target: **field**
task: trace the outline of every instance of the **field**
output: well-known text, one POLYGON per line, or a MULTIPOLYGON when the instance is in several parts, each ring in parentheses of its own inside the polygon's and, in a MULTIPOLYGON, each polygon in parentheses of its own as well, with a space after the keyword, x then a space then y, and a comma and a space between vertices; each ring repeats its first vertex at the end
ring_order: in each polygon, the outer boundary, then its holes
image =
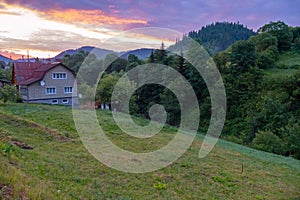
MULTIPOLYGON (((124 173, 110 168, 97 161, 85 148, 82 144, 74 126, 71 109, 67 107, 47 105, 0 103, 0 199, 121 199, 245 199, 300 199, 300 161, 293 159, 259 151, 221 140, 210 154, 205 159, 199 159, 198 154, 203 136, 197 137, 191 146, 181 158, 166 168, 150 173, 138 174, 124 173)), ((110 139, 116 144, 122 148, 137 152, 145 152, 162 147, 174 136, 175 128, 167 127, 158 135, 150 139, 135 139, 124 134, 114 123, 110 111, 97 111, 100 123, 110 139)), ((134 120, 141 124, 147 124, 146 120, 137 118, 134 120)))

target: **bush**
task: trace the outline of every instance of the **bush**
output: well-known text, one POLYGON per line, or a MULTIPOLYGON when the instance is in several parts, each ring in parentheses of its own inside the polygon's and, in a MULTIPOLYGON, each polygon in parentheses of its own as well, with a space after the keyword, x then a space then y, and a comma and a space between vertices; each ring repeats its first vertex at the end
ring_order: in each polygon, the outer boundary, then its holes
POLYGON ((18 94, 15 86, 5 85, 4 87, 0 88, 0 99, 2 99, 5 104, 8 101, 17 102, 20 97, 18 94))
POLYGON ((252 146, 257 149, 269 152, 283 155, 285 152, 285 150, 283 142, 281 138, 280 138, 272 132, 268 130, 269 131, 258 131, 252 143, 252 146))
POLYGON ((295 158, 300 159, 300 125, 296 123, 292 125, 287 127, 288 132, 289 134, 290 152, 295 158))

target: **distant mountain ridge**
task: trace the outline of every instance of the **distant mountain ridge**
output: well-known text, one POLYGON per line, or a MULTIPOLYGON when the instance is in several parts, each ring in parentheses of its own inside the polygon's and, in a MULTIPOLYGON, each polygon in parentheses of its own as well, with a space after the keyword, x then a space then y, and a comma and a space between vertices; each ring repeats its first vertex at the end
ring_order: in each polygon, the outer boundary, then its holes
POLYGON ((115 53, 114 51, 105 49, 98 48, 91 46, 84 46, 77 49, 69 49, 64 51, 60 53, 53 58, 58 59, 62 59, 64 56, 69 55, 73 55, 79 52, 80 51, 82 51, 90 53, 92 51, 94 51, 98 58, 101 59, 105 58, 106 55, 111 53, 115 53))
POLYGON ((13 60, 2 55, 0 55, 0 61, 2 61, 6 64, 8 64, 8 63, 13 61, 13 60))
POLYGON ((69 55, 73 55, 79 52, 80 51, 82 51, 90 53, 90 52, 94 53, 97 57, 99 59, 104 59, 107 54, 112 54, 110 53, 116 54, 122 58, 123 58, 127 59, 130 54, 132 54, 136 55, 139 59, 143 60, 149 57, 153 49, 145 48, 138 49, 120 52, 116 52, 111 50, 103 49, 91 46, 84 46, 77 49, 69 49, 62 52, 55 56, 54 59, 62 59, 64 56, 69 55))
POLYGON ((132 54, 136 56, 141 60, 144 60, 149 57, 154 49, 144 48, 140 48, 142 49, 137 49, 128 51, 126 52, 121 52, 117 54, 122 58, 127 59, 130 54, 132 54))

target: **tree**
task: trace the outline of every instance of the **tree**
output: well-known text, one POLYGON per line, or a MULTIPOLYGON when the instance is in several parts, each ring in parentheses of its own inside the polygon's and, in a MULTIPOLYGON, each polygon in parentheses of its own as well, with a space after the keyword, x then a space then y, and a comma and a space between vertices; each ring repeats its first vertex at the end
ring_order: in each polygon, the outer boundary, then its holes
POLYGON ((114 99, 110 99, 114 102, 111 102, 115 104, 112 106, 118 110, 116 111, 124 111, 124 109, 127 98, 129 98, 129 111, 134 114, 136 114, 138 109, 136 105, 136 95, 131 93, 136 90, 136 83, 132 81, 125 79, 119 79, 118 82, 118 87, 114 87, 113 90, 114 95, 114 99))
POLYGON ((113 89, 115 85, 119 79, 116 75, 110 74, 109 74, 100 80, 100 81, 97 88, 96 95, 96 99, 99 100, 100 103, 106 103, 111 102, 111 98, 113 90, 113 89))
POLYGON ((86 82, 89 86, 95 86, 96 83, 99 75, 103 70, 103 67, 102 60, 98 60, 94 54, 89 54, 85 59, 81 66, 80 74, 77 74, 77 81, 81 82, 82 81, 86 82))
POLYGON ((120 72, 122 70, 126 71, 125 70, 128 63, 128 61, 126 59, 120 58, 115 54, 109 54, 104 58, 103 63, 104 67, 106 67, 106 72, 109 74, 113 72, 120 72))
POLYGON ((4 69, 6 65, 4 61, 0 61, 0 69, 4 69))
POLYGON ((254 44, 250 41, 248 41, 242 40, 244 41, 239 41, 232 45, 232 50, 230 58, 231 64, 232 69, 238 72, 241 72, 248 71, 250 68, 251 67, 255 66, 255 62, 256 56, 255 48, 254 44))
POLYGON ((154 56, 154 52, 152 51, 149 57, 147 62, 150 63, 154 63, 155 59, 154 56))
POLYGON ((300 159, 300 124, 293 122, 295 123, 293 123, 287 127, 287 129, 289 133, 289 142, 290 152, 295 158, 300 159))
POLYGON ((90 104, 91 103, 95 101, 94 94, 94 88, 90 86, 84 82, 82 83, 80 83, 78 87, 79 96, 79 100, 81 104, 82 105, 88 103, 90 104))
POLYGON ((270 22, 270 23, 263 26, 258 29, 258 33, 268 33, 276 37, 278 42, 278 50, 281 51, 285 51, 290 49, 291 47, 292 42, 293 38, 293 34, 289 27, 282 21, 278 21, 276 22, 270 22))
POLYGON ((141 64, 142 62, 143 61, 139 60, 137 56, 133 54, 130 54, 128 57, 128 62, 126 68, 125 72, 126 71, 127 72, 141 64))
POLYGON ((11 101, 16 102, 18 100, 18 96, 17 91, 15 86, 7 85, 6 85, 2 88, 0 88, 0 99, 2 99, 5 104, 7 101, 11 101))
POLYGON ((11 67, 7 69, 4 69, 0 68, 0 79, 2 79, 11 80, 12 76, 11 78, 12 75, 12 72, 11 67))
POLYGON ((230 56, 228 52, 226 51, 222 51, 224 52, 221 52, 214 54, 213 59, 216 65, 220 72, 223 72, 227 66, 228 61, 229 63, 230 57, 230 56))
POLYGON ((133 54, 130 54, 128 57, 128 63, 136 63, 140 64, 141 62, 137 56, 133 54))
POLYGON ((85 52, 81 50, 76 53, 72 55, 65 55, 62 60, 62 63, 68 67, 68 68, 72 70, 77 74, 78 71, 84 61, 89 54, 89 52, 85 52))
POLYGON ((263 51, 259 53, 258 52, 257 59, 257 66, 262 69, 264 69, 272 67, 276 60, 277 60, 278 56, 278 51, 277 46, 273 45, 274 46, 269 46, 268 48, 263 51))
POLYGON ((250 38, 250 40, 254 43, 257 52, 261 52, 265 51, 268 47, 272 46, 276 46, 277 48, 278 43, 277 38, 269 33, 265 32, 264 32, 250 38))
POLYGON ((191 38, 195 40, 201 44, 207 49, 209 53, 214 54, 218 52, 222 51, 226 49, 237 41, 242 40, 246 40, 251 36, 255 35, 255 31, 249 29, 241 24, 237 23, 221 22, 218 22, 211 24, 201 28, 200 30, 196 31, 192 31, 187 35, 191 38))

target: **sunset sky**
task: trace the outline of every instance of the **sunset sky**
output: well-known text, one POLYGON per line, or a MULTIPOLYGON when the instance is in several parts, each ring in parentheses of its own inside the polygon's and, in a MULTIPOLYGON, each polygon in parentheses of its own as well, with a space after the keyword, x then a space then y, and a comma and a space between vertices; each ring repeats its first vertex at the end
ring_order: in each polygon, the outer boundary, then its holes
POLYGON ((294 26, 300 26, 300 0, 230 0, 226 1, 220 0, 158 0, 144 1, 125 0, 121 1, 109 0, 0 0, 0 54, 16 59, 21 57, 21 55, 26 55, 28 50, 30 55, 34 57, 43 57, 54 56, 60 52, 67 49, 73 49, 89 45, 109 49, 113 49, 117 51, 126 50, 131 47, 158 47, 162 40, 167 44, 171 44, 175 40, 174 35, 148 35, 147 31, 144 33, 128 35, 127 39, 133 44, 124 46, 113 46, 105 45, 101 46, 102 42, 117 35, 123 31, 130 30, 134 28, 157 27, 172 29, 182 33, 186 33, 192 30, 197 30, 203 26, 216 21, 224 21, 239 22, 255 30, 262 25, 272 21, 282 20, 289 25, 294 26), (134 38, 130 41, 130 36, 134 38))

